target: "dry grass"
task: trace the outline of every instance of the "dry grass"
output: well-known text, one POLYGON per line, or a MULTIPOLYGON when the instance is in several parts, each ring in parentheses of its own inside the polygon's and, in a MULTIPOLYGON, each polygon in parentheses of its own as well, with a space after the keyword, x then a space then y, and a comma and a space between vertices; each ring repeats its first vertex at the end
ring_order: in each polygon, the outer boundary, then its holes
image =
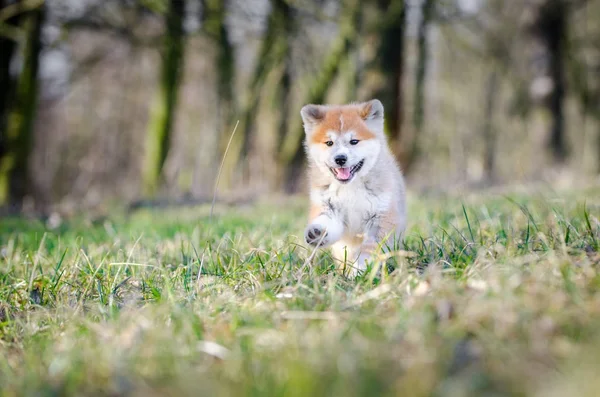
POLYGON ((302 267, 310 252, 299 243, 304 221, 303 202, 293 200, 225 211, 217 206, 212 224, 208 222, 210 207, 181 210, 141 211, 127 219, 117 214, 98 225, 77 219, 51 230, 45 224, 5 218, 0 225, 0 395, 214 395, 297 396, 320 395, 360 396, 387 395, 433 396, 530 395, 598 395, 598 319, 600 313, 599 190, 586 191, 503 196, 477 195, 467 198, 411 199, 411 227, 406 240, 408 251, 393 256, 394 272, 378 275, 373 271, 351 281, 334 273, 329 255, 319 252, 308 266, 302 267))

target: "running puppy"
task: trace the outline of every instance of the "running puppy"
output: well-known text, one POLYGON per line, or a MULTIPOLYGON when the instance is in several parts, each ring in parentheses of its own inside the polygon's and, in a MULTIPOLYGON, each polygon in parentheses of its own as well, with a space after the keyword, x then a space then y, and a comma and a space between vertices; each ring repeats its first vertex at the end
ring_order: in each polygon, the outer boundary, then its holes
POLYGON ((305 146, 308 158, 310 187, 310 220, 305 232, 305 241, 312 246, 331 247, 334 258, 350 268, 350 275, 355 276, 358 272, 366 269, 368 260, 379 244, 399 242, 406 226, 406 203, 404 179, 388 145, 384 132, 384 110, 381 102, 376 99, 364 103, 344 105, 307 105, 302 108, 301 113, 306 135, 305 146))

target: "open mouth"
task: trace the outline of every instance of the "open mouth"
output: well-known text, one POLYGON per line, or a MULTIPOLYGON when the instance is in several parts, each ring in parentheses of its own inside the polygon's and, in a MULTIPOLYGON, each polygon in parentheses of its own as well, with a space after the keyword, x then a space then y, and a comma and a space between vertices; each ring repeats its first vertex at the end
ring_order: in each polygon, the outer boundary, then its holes
POLYGON ((362 160, 352 167, 329 168, 330 170, 337 180, 341 182, 346 183, 350 181, 358 171, 362 168, 364 164, 364 160, 362 160))

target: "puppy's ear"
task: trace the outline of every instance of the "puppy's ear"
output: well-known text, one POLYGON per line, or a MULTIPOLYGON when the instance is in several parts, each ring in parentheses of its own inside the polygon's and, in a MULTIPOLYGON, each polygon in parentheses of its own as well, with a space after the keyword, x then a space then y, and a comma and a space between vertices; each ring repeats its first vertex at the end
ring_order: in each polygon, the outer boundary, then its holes
POLYGON ((366 121, 375 120, 379 120, 383 121, 384 113, 384 108, 382 103, 378 99, 374 99, 367 102, 361 103, 361 117, 366 121))
POLYGON ((310 133, 314 127, 324 120, 326 113, 326 107, 321 105, 316 105, 310 104, 304 106, 301 110, 301 116, 304 124, 305 132, 310 133))
POLYGON ((378 99, 374 99, 367 102, 361 103, 359 111, 360 116, 365 122, 370 130, 374 132, 383 134, 384 128, 384 108, 382 103, 378 99))

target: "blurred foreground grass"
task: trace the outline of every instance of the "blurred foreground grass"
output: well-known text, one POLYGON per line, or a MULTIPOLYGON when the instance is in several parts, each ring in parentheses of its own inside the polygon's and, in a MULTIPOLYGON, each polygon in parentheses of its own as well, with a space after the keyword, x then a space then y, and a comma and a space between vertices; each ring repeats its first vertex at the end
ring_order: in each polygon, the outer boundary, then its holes
POLYGON ((209 207, 173 210, 142 210, 128 217, 117 214, 98 222, 75 220, 48 229, 47 224, 19 219, 0 219, 0 395, 69 395, 346 396, 477 396, 486 395, 593 396, 600 390, 600 335, 597 330, 600 323, 600 190, 585 191, 504 196, 474 195, 468 197, 427 199, 411 197, 407 250, 395 256, 396 271, 379 275, 372 272, 352 281, 336 274, 327 253, 318 254, 308 263, 309 252, 300 241, 306 217, 302 200, 271 202, 235 209, 218 208, 209 222, 209 207))

